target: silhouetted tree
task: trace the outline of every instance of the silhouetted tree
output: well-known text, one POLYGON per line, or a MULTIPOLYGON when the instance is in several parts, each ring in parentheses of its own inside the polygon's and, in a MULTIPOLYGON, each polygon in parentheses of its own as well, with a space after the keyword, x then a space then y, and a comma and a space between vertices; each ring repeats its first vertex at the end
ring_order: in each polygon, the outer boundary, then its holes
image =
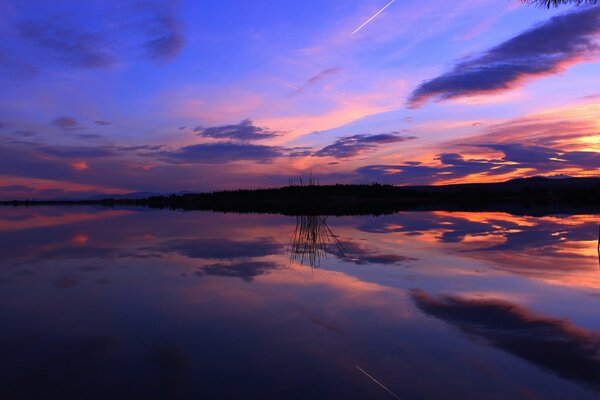
POLYGON ((523 2, 529 4, 533 4, 538 6, 547 8, 556 7, 567 4, 571 4, 580 5, 588 4, 590 5, 597 4, 599 0, 520 0, 523 2))

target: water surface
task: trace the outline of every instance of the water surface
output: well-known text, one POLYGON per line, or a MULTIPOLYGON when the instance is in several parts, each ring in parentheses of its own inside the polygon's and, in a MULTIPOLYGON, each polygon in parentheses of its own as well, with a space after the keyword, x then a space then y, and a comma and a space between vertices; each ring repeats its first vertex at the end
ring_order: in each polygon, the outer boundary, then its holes
POLYGON ((0 209, 0 399, 93 399, 120 398, 171 399, 321 399, 341 398, 372 399, 591 399, 600 397, 600 276, 598 254, 598 217, 585 215, 532 217, 497 213, 412 212, 376 217, 298 217, 167 211, 137 208, 45 207, 0 209))

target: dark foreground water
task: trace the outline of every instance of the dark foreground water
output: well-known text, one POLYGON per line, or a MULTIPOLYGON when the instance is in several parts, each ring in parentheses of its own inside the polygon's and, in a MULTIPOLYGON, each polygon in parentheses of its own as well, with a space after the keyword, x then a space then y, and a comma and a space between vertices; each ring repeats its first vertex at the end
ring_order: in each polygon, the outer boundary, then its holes
POLYGON ((0 399, 456 399, 596 399, 600 397, 600 276, 597 245, 599 217, 593 216, 523 217, 500 213, 411 212, 379 217, 317 218, 162 211, 144 209, 44 208, 4 208, 0 209, 0 399))

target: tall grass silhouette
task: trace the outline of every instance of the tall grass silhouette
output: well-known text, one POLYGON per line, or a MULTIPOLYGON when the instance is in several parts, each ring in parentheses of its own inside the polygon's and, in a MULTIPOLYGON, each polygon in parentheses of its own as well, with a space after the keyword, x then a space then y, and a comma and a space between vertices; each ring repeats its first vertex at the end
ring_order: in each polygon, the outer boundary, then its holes
POLYGON ((326 258, 333 246, 343 257, 344 253, 343 247, 337 237, 329 227, 327 223, 327 216, 302 215, 296 217, 296 225, 294 233, 290 242, 290 261, 309 266, 312 268, 318 268, 322 260, 326 258))

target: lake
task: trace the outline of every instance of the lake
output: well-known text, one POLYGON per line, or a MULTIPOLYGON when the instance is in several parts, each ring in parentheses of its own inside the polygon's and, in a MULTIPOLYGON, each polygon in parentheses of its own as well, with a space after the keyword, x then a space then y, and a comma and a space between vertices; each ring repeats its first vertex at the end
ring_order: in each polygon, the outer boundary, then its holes
POLYGON ((591 215, 520 216, 503 213, 411 212, 375 217, 306 217, 155 210, 140 208, 48 207, 0 207, 0 399, 397 399, 595 399, 600 397, 600 276, 598 252, 599 217, 591 215))

